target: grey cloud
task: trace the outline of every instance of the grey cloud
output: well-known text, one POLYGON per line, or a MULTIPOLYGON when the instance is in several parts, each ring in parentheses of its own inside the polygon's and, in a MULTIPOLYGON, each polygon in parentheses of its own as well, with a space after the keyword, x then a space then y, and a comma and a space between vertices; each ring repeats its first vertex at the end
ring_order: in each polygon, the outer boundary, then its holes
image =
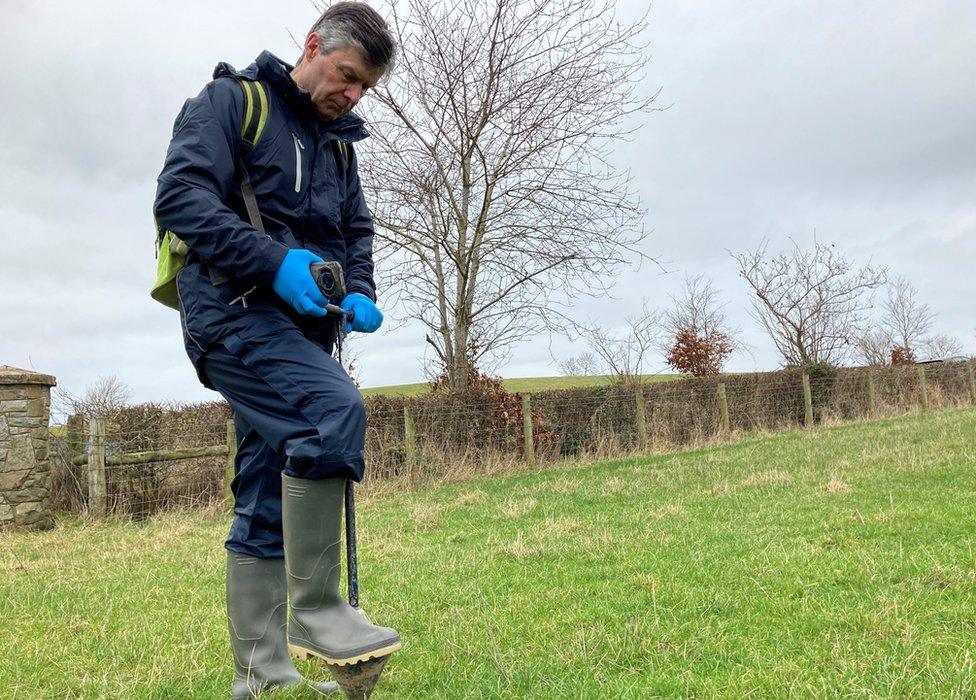
MULTIPOLYGON (((764 236, 776 247, 788 238, 834 240, 861 263, 871 259, 909 277, 939 314, 937 331, 957 335, 974 349, 972 304, 976 283, 969 269, 976 253, 976 159, 976 98, 973 80, 976 61, 976 5, 966 0, 787 3, 685 2, 670 1, 651 4, 651 60, 642 90, 664 89, 659 102, 671 109, 642 118, 632 143, 611 148, 616 162, 631 169, 648 214, 646 252, 668 261, 669 275, 652 266, 620 272, 613 299, 569 299, 576 313, 617 327, 647 299, 663 306, 685 271, 711 275, 727 300, 727 312, 754 352, 736 355, 732 369, 770 368, 777 358, 748 315, 749 298, 726 251, 755 246, 764 236)), ((301 35, 315 14, 306 0, 146 4, 99 0, 89 3, 8 2, 0 34, 6 57, 0 84, 4 107, 0 130, 0 315, 10 329, 0 341, 0 364, 32 364, 78 391, 100 375, 116 374, 131 385, 135 399, 214 399, 200 386, 183 354, 177 315, 150 302, 146 294, 153 273, 151 201, 174 117, 186 97, 198 93, 218 60, 245 66, 264 47, 290 59, 296 50, 287 29, 301 35)), ((423 332, 415 323, 357 344, 365 385, 412 382, 422 377, 423 332)), ((543 375, 552 371, 546 338, 517 348, 505 373, 543 375)), ((575 344, 557 338, 551 343, 558 359, 579 351, 575 344)), ((641 14, 647 2, 620 2, 624 16, 641 14)))

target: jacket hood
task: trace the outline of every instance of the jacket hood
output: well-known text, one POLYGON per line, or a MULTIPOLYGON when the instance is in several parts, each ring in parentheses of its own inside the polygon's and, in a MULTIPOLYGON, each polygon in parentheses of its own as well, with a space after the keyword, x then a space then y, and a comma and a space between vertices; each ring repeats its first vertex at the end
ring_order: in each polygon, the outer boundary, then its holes
POLYGON ((368 137, 364 120, 355 113, 350 112, 333 121, 322 120, 318 115, 307 91, 302 89, 295 83, 290 74, 294 67, 280 59, 268 51, 263 51, 251 65, 240 71, 224 61, 215 66, 213 75, 214 79, 222 77, 264 81, 287 102, 303 117, 319 125, 322 130, 331 133, 347 142, 355 142, 368 137))

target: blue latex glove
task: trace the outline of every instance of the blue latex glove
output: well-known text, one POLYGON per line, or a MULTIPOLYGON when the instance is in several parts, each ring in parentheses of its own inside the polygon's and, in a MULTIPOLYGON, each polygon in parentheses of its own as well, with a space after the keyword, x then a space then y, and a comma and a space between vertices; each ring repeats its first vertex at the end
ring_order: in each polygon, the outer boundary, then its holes
POLYGON ((383 315, 371 299, 360 293, 350 293, 345 296, 341 303, 342 310, 352 311, 354 315, 352 323, 346 322, 346 332, 355 331, 370 333, 378 329, 383 321, 383 315))
POLYGON ((322 263, 322 259, 310 251, 303 249, 293 249, 288 251, 277 271, 273 283, 273 290, 299 313, 321 317, 326 315, 327 300, 322 294, 309 268, 312 263, 322 263))

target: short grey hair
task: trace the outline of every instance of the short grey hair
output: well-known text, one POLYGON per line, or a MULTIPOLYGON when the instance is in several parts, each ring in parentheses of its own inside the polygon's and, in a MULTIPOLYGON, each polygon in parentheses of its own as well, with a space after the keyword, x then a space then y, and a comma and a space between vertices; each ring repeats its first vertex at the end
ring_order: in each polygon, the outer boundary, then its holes
POLYGON ((355 2, 346 1, 335 3, 326 10, 312 27, 309 34, 316 33, 320 38, 320 53, 327 54, 338 49, 352 47, 358 49, 371 68, 381 69, 385 75, 391 71, 395 60, 396 48, 396 40, 385 21, 378 12, 364 2, 355 2))

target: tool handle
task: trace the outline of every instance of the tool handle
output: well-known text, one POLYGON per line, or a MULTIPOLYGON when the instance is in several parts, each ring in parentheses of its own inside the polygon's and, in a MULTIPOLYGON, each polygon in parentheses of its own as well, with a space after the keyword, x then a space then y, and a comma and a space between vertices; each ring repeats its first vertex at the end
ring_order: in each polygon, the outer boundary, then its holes
POLYGON ((326 306, 326 310, 328 314, 339 317, 340 319, 344 318, 350 323, 353 321, 355 316, 353 310, 346 311, 336 304, 328 303, 326 306))
POLYGON ((351 606, 355 608, 359 607, 358 569, 355 515, 354 483, 351 479, 347 479, 345 493, 346 556, 347 564, 348 600, 351 606))

